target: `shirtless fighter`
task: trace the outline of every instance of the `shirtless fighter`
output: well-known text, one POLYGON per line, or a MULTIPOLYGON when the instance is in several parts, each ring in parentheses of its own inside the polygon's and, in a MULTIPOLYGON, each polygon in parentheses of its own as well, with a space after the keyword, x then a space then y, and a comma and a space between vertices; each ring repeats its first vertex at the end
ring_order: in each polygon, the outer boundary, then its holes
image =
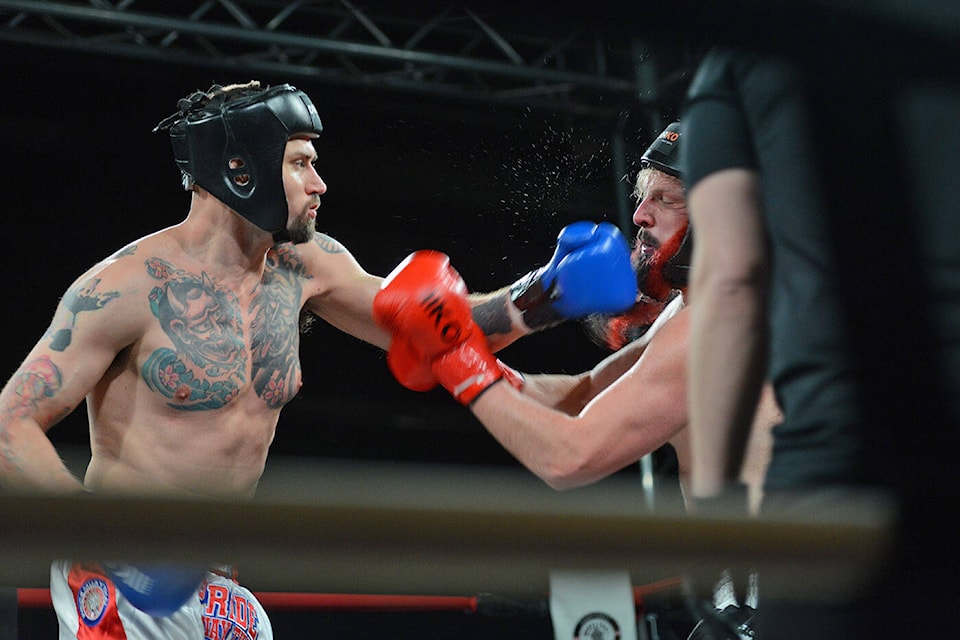
MULTIPOLYGON (((256 82, 196 92, 179 101, 177 112, 156 126, 171 136, 175 159, 192 200, 185 220, 131 243, 82 274, 64 293, 49 327, 0 393, 0 487, 11 490, 248 497, 255 492, 282 408, 300 389, 299 315, 305 309, 347 333, 385 349, 392 339, 372 318, 372 305, 383 279, 367 273, 339 242, 314 230, 321 196, 328 189, 314 167, 317 156, 313 142, 321 133, 321 120, 308 96, 288 84, 267 88, 256 82), (82 482, 69 473, 46 433, 85 399, 89 418, 91 458, 82 482)), ((210 637, 271 638, 270 624, 256 600, 226 573, 64 561, 52 565, 51 588, 63 638, 124 637, 177 639, 210 637)), ((512 301, 511 288, 461 300, 484 350, 498 349, 532 330, 597 311, 614 311, 629 306, 637 295, 626 241, 611 225, 588 225, 562 231, 552 262, 522 280, 522 288, 532 294, 512 301)))

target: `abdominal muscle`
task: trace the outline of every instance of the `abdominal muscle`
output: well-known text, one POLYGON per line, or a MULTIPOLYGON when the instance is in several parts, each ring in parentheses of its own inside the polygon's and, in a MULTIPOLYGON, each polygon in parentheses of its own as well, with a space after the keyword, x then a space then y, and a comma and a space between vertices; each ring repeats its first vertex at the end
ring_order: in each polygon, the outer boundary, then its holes
POLYGON ((125 405, 126 411, 97 410, 96 403, 91 402, 91 459, 84 478, 85 486, 92 491, 119 494, 184 495, 218 497, 229 496, 243 498, 251 498, 264 469, 268 450, 273 438, 280 409, 269 409, 252 393, 243 393, 226 406, 212 411, 183 412, 160 405, 155 394, 137 394, 139 399, 125 405))

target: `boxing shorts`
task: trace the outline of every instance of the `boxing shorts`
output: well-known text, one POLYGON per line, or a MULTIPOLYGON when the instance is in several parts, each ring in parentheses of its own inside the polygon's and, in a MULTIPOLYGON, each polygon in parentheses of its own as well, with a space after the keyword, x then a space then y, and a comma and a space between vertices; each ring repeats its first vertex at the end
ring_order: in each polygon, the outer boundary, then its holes
POLYGON ((134 607, 114 585, 100 566, 94 563, 76 563, 69 561, 56 561, 51 566, 50 594, 59 622, 59 640, 97 640, 109 638, 135 640, 273 640, 273 632, 268 616, 255 596, 228 574, 210 571, 201 585, 196 597, 169 616, 153 617, 134 607))

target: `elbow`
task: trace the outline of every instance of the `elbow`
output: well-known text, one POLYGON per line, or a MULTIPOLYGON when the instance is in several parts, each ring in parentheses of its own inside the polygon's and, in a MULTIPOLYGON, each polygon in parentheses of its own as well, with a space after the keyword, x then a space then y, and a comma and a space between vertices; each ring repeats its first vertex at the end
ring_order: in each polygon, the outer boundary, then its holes
POLYGON ((544 465, 536 474, 549 486, 556 491, 563 491, 584 486, 598 480, 594 467, 591 463, 592 459, 586 456, 570 455, 544 465))
POLYGON ((584 485, 571 478, 563 476, 542 474, 540 477, 549 487, 558 492, 560 492, 576 488, 584 485))

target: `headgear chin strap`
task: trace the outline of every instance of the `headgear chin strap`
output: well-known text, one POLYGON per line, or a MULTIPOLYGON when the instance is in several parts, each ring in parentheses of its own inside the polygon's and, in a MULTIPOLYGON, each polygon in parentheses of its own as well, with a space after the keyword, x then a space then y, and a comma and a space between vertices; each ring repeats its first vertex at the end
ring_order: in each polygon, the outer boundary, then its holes
POLYGON ((689 285, 690 267, 692 256, 692 248, 693 242, 691 226, 688 224, 678 250, 667 262, 663 268, 663 278, 673 289, 680 289, 689 285))
POLYGON ((226 94, 216 84, 208 93, 198 92, 178 102, 178 112, 160 122, 153 131, 169 130, 176 162, 184 177, 185 186, 197 184, 255 225, 271 233, 277 241, 285 239, 288 209, 282 178, 282 166, 286 143, 294 135, 301 134, 316 137, 322 132, 322 125, 315 107, 307 95, 294 87, 285 84, 270 88, 243 88, 236 94, 226 94))
MULTIPOLYGON (((651 167, 682 180, 681 148, 682 127, 680 121, 675 121, 666 127, 641 156, 641 166, 646 167, 651 167)), ((693 241, 691 228, 688 224, 686 231, 677 251, 663 266, 663 278, 674 288, 682 288, 688 285, 693 241)))

